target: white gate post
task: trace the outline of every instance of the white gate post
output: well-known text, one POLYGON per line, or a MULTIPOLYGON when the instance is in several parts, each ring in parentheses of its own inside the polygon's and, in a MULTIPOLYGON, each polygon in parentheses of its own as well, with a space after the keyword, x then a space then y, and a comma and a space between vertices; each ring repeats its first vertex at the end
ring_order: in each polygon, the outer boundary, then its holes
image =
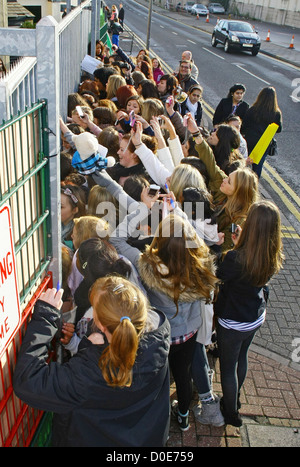
POLYGON ((61 258, 61 225, 60 202, 60 153, 59 100, 60 79, 59 64, 59 43, 58 24, 52 16, 45 16, 36 25, 37 79, 38 97, 47 99, 48 103, 49 152, 50 189, 51 205, 51 231, 47 235, 51 235, 52 247, 52 260, 50 266, 50 270, 53 275, 53 286, 56 287, 57 282, 61 280, 62 263, 61 258))

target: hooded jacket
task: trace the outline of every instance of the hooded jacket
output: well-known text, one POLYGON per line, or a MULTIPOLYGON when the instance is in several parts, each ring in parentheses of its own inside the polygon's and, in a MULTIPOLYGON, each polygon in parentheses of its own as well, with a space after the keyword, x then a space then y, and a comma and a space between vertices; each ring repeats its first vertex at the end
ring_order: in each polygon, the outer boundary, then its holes
POLYGON ((131 246, 127 243, 127 239, 146 213, 142 212, 141 207, 134 212, 126 216, 124 220, 120 223, 115 232, 111 235, 110 240, 120 254, 122 254, 128 258, 136 268, 140 277, 142 283, 147 293, 151 306, 160 310, 165 314, 169 321, 171 326, 171 337, 173 338, 182 336, 200 328, 202 324, 202 308, 206 300, 196 288, 183 291, 179 296, 178 305, 178 314, 174 298, 174 294, 169 282, 163 276, 168 274, 168 267, 158 262, 153 266, 148 260, 148 249, 147 246, 143 254, 138 249, 131 246))
POLYGON ((170 327, 163 313, 155 311, 159 324, 151 330, 145 332, 141 338, 133 371, 132 386, 123 388, 113 388, 107 385, 98 364, 99 359, 106 345, 94 345, 85 337, 77 354, 64 364, 53 362, 47 364, 49 346, 58 329, 60 329, 61 313, 49 304, 38 300, 21 347, 14 373, 13 387, 16 395, 30 406, 41 410, 52 411, 61 416, 53 426, 54 445, 58 446, 71 447, 134 447, 145 446, 160 447, 166 443, 169 427, 169 383, 168 360, 170 327))
POLYGON ((200 328, 202 324, 202 320, 201 311, 205 301, 204 297, 199 292, 196 288, 182 291, 179 297, 178 306, 178 312, 174 301, 173 288, 169 288, 170 284, 163 276, 168 273, 168 267, 157 262, 154 266, 147 261, 149 247, 146 247, 144 254, 140 256, 138 264, 138 270, 142 281, 146 290, 150 302, 153 307, 159 306, 159 309, 163 311, 169 320, 171 327, 171 337, 173 338, 185 335, 200 328))

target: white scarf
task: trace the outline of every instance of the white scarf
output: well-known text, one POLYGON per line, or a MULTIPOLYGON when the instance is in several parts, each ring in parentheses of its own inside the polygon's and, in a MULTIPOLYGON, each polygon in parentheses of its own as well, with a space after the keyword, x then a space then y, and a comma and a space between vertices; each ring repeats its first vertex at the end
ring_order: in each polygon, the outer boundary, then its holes
POLYGON ((188 109, 194 118, 195 116, 197 111, 198 103, 197 101, 195 104, 192 104, 189 98, 187 98, 186 105, 188 109))

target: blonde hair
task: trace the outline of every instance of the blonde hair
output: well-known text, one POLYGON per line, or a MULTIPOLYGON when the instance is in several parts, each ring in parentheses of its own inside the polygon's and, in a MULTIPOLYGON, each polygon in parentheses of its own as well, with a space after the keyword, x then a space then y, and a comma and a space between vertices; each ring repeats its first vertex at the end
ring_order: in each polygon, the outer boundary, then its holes
POLYGON ((149 123, 153 116, 158 116, 164 114, 164 107, 162 103, 159 99, 153 98, 148 98, 143 101, 143 102, 141 106, 141 116, 149 123))
MULTIPOLYGON (((94 120, 93 111, 91 108, 86 105, 82 105, 81 108, 84 113, 88 115, 89 119, 92 121, 94 120)), ((77 110, 75 109, 73 109, 72 112, 72 114, 76 112, 77 114, 77 110)))
POLYGON ((117 91, 119 87, 124 86, 126 85, 126 81, 124 77, 118 74, 114 74, 114 75, 109 76, 106 89, 107 97, 107 99, 111 99, 116 96, 116 91, 117 91))
POLYGON ((79 245, 84 241, 90 238, 95 237, 99 237, 102 239, 108 239, 109 235, 109 227, 107 222, 95 216, 86 215, 88 216, 83 216, 74 220, 74 224, 73 231, 75 228, 79 245))
POLYGON ((251 169, 247 168, 240 168, 235 171, 235 188, 233 194, 229 196, 225 204, 225 211, 233 223, 235 220, 243 218, 246 219, 249 209, 253 203, 257 202, 259 198, 258 183, 258 177, 251 169))
POLYGON ((132 369, 135 362, 140 338, 146 326, 148 303, 146 298, 139 288, 129 281, 124 278, 115 276, 107 276, 97 280, 92 286, 89 298, 93 308, 95 317, 101 324, 111 335, 111 339, 110 343, 103 352, 99 360, 99 365, 103 376, 108 385, 114 387, 130 387, 132 383, 132 369))
POLYGON ((98 185, 94 185, 90 191, 88 199, 87 210, 87 214, 93 216, 97 217, 99 219, 105 217, 108 227, 109 232, 115 228, 118 222, 119 210, 118 203, 115 197, 108 192, 106 188, 98 185), (102 208, 105 208, 103 213, 101 209, 101 203, 103 203, 102 208))
POLYGON ((102 202, 110 202, 117 206, 117 202, 115 198, 109 193, 105 187, 102 187, 98 185, 94 185, 91 189, 89 194, 88 201, 87 210, 87 214, 90 215, 97 217, 102 217, 102 213, 101 215, 97 213, 97 206, 102 202))
POLYGON ((189 164, 178 164, 173 171, 170 180, 170 190, 174 193, 175 197, 178 201, 182 201, 181 200, 182 193, 185 188, 192 187, 202 189, 208 191, 203 177, 200 173, 196 168, 189 164))

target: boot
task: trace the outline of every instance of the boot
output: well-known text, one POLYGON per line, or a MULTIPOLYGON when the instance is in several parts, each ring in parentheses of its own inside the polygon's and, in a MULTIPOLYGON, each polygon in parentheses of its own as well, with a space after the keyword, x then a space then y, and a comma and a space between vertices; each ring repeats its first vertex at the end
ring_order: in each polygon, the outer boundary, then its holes
POLYGON ((218 427, 223 426, 225 423, 223 416, 220 409, 220 400, 216 395, 214 401, 207 403, 202 404, 202 406, 194 406, 193 410, 195 417, 201 424, 208 425, 212 425, 218 427))
MULTIPOLYGON (((243 424, 242 418, 238 410, 236 412, 230 413, 227 412, 224 406, 224 404, 223 397, 220 402, 221 411, 224 417, 225 424, 227 425, 227 424, 231 425, 235 427, 241 427, 243 424)), ((238 406, 240 406, 240 402, 238 400, 238 406)))

